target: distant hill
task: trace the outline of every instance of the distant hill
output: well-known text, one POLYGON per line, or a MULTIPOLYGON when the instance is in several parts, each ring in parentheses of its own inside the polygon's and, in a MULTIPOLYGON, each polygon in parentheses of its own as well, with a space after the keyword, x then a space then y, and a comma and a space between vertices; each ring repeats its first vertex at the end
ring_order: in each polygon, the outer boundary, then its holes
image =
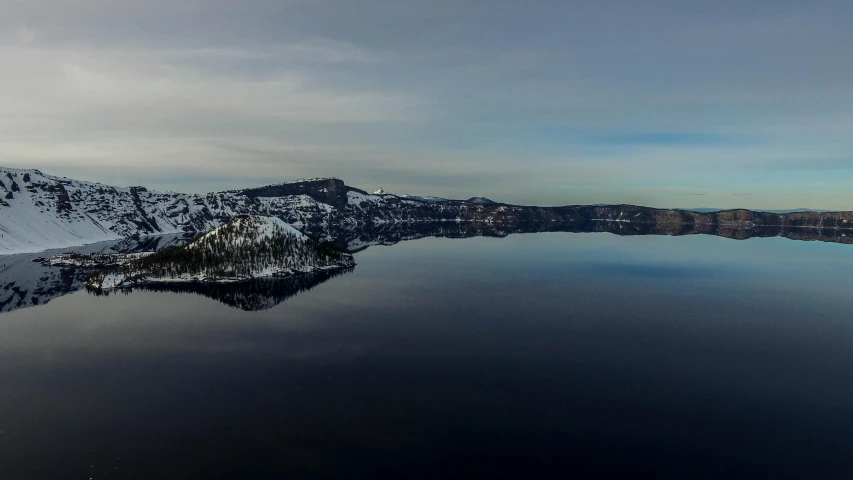
POLYGON ((492 200, 485 197, 472 197, 466 200, 466 202, 467 202, 479 204, 496 204, 497 202, 492 201, 492 200))
MULTIPOLYGON (((806 212, 834 212, 831 210, 820 210, 804 208, 796 208, 798 209, 780 210, 765 210, 759 209, 753 211, 761 212, 779 214, 801 213, 806 212)), ((690 209, 682 209, 684 210, 703 213, 708 213, 719 212, 726 211, 731 209, 711 208, 692 208, 690 209)))
POLYGON ((405 193, 400 195, 396 195, 400 198, 417 200, 427 202, 446 202, 451 200, 446 198, 434 196, 418 196, 406 194, 405 193))

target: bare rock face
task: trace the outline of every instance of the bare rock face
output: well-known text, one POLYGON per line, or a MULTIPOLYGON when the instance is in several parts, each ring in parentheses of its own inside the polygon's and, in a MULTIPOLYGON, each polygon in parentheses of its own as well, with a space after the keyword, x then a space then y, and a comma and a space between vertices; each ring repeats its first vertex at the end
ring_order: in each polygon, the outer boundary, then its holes
POLYGON ((287 183, 243 190, 234 192, 249 198, 275 198, 305 195, 316 201, 329 205, 339 210, 344 210, 347 203, 347 192, 352 191, 367 195, 364 191, 347 186, 342 180, 333 178, 315 179, 297 182, 287 183))

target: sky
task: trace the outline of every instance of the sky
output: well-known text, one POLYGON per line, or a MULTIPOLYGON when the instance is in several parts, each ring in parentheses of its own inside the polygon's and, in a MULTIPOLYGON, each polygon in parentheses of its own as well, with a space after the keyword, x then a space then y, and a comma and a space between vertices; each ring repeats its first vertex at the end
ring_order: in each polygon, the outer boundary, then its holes
POLYGON ((853 209, 853 3, 848 0, 647 0, 447 0, 113 0, 0 0, 0 165, 113 184, 201 193, 331 175, 362 189, 459 198, 482 196, 509 203, 546 205, 624 203, 666 207, 853 209))

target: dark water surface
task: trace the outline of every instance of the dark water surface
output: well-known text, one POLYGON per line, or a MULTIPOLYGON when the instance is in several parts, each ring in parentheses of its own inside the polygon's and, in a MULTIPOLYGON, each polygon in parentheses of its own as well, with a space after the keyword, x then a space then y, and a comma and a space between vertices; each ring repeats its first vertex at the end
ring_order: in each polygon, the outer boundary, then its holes
POLYGON ((666 478, 853 478, 853 246, 772 238, 739 241, 707 236, 676 237, 554 233, 515 235, 506 238, 428 239, 370 248, 356 255, 358 267, 266 310, 246 312, 197 294, 143 291, 98 298, 83 291, 0 315, 0 479, 258 479, 339 477, 598 478, 615 473, 631 479, 647 473, 666 478))

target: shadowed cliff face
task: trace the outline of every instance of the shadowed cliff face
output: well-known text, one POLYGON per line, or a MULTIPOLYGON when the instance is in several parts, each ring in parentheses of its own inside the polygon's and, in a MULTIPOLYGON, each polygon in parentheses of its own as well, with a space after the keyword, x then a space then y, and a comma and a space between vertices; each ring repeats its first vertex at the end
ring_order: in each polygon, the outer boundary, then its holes
POLYGON ((347 186, 342 180, 330 178, 328 179, 310 180, 301 182, 267 186, 263 187, 243 190, 238 193, 252 199, 261 198, 270 198, 305 195, 310 197, 318 202, 325 203, 339 210, 344 210, 347 203, 347 192, 352 191, 367 195, 364 191, 347 186))

